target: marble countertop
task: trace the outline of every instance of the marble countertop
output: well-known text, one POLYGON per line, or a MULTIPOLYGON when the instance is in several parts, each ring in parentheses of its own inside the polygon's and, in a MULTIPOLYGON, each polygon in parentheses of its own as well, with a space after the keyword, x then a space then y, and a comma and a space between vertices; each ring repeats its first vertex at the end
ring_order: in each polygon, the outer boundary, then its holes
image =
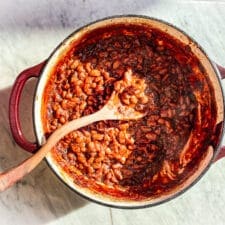
MULTIPOLYGON (((136 1, 122 0, 112 0, 108 1, 100 0, 47 0, 9 0, 0 2, 0 138, 0 170, 2 171, 14 165, 30 155, 16 145, 10 132, 8 120, 8 101, 12 85, 20 71, 38 63, 49 56, 53 48, 75 29, 89 22, 106 16, 122 14, 142 14, 162 19, 172 23, 185 31, 201 44, 213 61, 225 66, 225 1, 221 0, 188 0, 184 1, 140 0, 136 1)), ((0 195, 0 225, 39 225, 43 224, 62 225, 78 224, 87 225, 91 224, 118 225, 143 225, 147 224, 168 225, 209 225, 213 224, 220 225, 225 224, 225 159, 214 164, 203 178, 195 185, 181 196, 165 204, 150 208, 135 210, 124 210, 107 208, 87 201, 78 196, 59 181, 44 161, 29 175, 10 189, 0 195)), ((37 80, 31 80, 27 84, 23 92, 22 102, 20 110, 23 129, 30 140, 34 139, 31 114, 32 106, 32 95, 37 80)))

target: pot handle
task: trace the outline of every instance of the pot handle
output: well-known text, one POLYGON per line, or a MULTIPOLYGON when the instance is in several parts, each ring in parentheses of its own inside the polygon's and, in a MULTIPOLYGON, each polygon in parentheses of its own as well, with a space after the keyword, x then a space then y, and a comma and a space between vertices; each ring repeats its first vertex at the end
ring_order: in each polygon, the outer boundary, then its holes
MULTIPOLYGON (((225 157, 225 146, 221 146, 221 147, 217 156, 215 157, 214 162, 215 162, 220 159, 224 157, 225 157)), ((225 68, 217 64, 215 64, 217 68, 219 71, 221 79, 225 79, 225 68)))
POLYGON ((37 150, 38 148, 38 144, 29 142, 24 136, 22 132, 21 126, 19 118, 19 105, 22 91, 25 84, 30 78, 34 77, 36 78, 40 76, 41 71, 44 66, 46 62, 47 61, 45 61, 41 63, 25 70, 19 74, 12 88, 12 89, 9 101, 9 119, 10 127, 12 134, 13 137, 16 143, 21 147, 29 152, 33 152, 37 150))

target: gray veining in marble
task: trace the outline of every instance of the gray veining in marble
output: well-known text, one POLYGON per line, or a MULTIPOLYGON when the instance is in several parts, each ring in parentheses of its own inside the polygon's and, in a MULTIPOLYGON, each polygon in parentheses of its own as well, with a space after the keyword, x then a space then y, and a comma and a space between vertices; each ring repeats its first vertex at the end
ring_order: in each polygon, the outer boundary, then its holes
MULTIPOLYGON (((18 74, 22 70, 38 63, 48 57, 51 52, 66 36, 79 27, 87 23, 103 17, 121 14, 141 14, 162 19, 174 24, 186 32, 202 45, 213 61, 225 66, 225 0, 219 0, 184 0, 180 1, 144 0, 133 1, 129 0, 112 0, 108 1, 100 0, 48 0, 9 0, 0 2, 0 170, 4 170, 26 158, 30 155, 17 146, 13 140, 10 132, 8 120, 8 100, 12 85, 18 74)), ((28 176, 15 186, 0 195, 0 225, 23 225, 27 224, 34 225, 48 224, 57 225, 61 224, 68 225, 110 224, 119 225, 157 225, 209 225, 213 224, 220 225, 225 224, 225 160, 221 160, 212 166, 206 175, 192 188, 180 197, 162 205, 151 208, 136 210, 127 210, 111 209, 91 203, 79 197, 57 179, 44 161, 28 176)), ((32 105, 32 94, 37 80, 31 80, 24 89, 21 107, 21 119, 26 136, 33 140, 31 109, 32 105)))

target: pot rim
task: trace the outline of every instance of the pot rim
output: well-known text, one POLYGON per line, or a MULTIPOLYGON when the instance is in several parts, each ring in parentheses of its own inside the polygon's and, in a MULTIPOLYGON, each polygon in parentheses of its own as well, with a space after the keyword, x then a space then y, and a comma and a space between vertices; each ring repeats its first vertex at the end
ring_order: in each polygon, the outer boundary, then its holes
MULTIPOLYGON (((128 18, 137 18, 150 20, 158 22, 166 25, 176 30, 181 33, 190 40, 190 42, 194 44, 203 54, 206 58, 213 69, 217 79, 219 83, 220 91, 222 93, 223 107, 225 102, 224 92, 222 88, 222 83, 219 75, 220 73, 214 62, 212 62, 208 55, 201 46, 198 42, 197 42, 184 31, 179 28, 171 23, 157 18, 144 15, 132 14, 127 14, 123 15, 115 15, 99 19, 86 24, 80 27, 67 36, 67 37, 56 46, 47 59, 46 63, 42 69, 35 90, 35 94, 33 104, 33 120, 35 136, 36 136, 39 143, 41 146, 45 141, 45 139, 38 140, 39 133, 38 135, 38 127, 35 121, 37 121, 36 114, 36 99, 38 99, 37 93, 40 85, 40 81, 43 74, 46 69, 49 65, 49 63, 57 51, 70 39, 76 34, 85 28, 90 26, 99 22, 103 22, 111 19, 128 18)), ((92 202, 98 203, 98 204, 110 207, 124 209, 137 209, 150 207, 158 205, 169 201, 179 196, 197 183, 203 176, 208 170, 215 158, 219 152, 220 147, 222 143, 221 142, 225 132, 224 121, 223 119, 222 124, 222 130, 220 134, 219 140, 216 146, 213 151, 213 155, 206 166, 194 180, 189 184, 185 187, 178 191, 166 198, 153 203, 149 202, 147 204, 139 205, 132 206, 127 204, 126 201, 124 205, 118 204, 115 202, 109 203, 105 201, 97 200, 93 196, 91 197, 70 186, 56 171, 56 170, 50 161, 45 156, 45 160, 50 168, 51 168, 56 176, 73 191, 77 194, 88 200, 92 202)))

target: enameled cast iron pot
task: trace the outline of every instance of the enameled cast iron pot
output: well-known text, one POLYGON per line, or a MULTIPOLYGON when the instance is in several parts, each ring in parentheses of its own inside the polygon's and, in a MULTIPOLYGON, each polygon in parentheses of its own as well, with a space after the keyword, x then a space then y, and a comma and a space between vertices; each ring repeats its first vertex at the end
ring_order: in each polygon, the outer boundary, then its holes
POLYGON ((67 50, 72 42, 80 38, 89 31, 103 26, 121 23, 138 24, 143 23, 151 26, 151 27, 159 29, 178 39, 185 44, 190 46, 191 50, 197 57, 203 66, 215 93, 217 111, 216 120, 216 128, 215 130, 213 144, 208 147, 206 156, 199 166, 198 170, 181 185, 171 193, 166 193, 158 198, 137 202, 124 200, 119 201, 115 199, 102 197, 101 195, 94 194, 89 191, 74 184, 73 180, 55 164, 50 153, 46 158, 49 165, 59 178, 73 190, 88 199, 109 206, 123 208, 138 208, 152 206, 164 202, 177 196, 182 193, 194 184, 204 174, 211 164, 225 155, 225 147, 221 147, 221 140, 223 136, 224 128, 224 98, 221 85, 221 79, 225 78, 225 69, 214 63, 209 58, 198 44, 186 34, 172 25, 157 19, 141 16, 117 16, 97 21, 81 28, 73 33, 62 42, 53 52, 47 60, 20 73, 14 84, 11 95, 9 109, 9 115, 11 131, 17 144, 27 151, 32 153, 38 150, 39 146, 43 144, 44 138, 43 128, 41 122, 41 105, 44 92, 44 88, 51 70, 56 64, 63 52, 67 50), (39 78, 33 102, 33 114, 35 130, 37 141, 36 143, 30 143, 24 136, 21 130, 19 118, 19 105, 21 93, 26 81, 33 77, 39 78))

